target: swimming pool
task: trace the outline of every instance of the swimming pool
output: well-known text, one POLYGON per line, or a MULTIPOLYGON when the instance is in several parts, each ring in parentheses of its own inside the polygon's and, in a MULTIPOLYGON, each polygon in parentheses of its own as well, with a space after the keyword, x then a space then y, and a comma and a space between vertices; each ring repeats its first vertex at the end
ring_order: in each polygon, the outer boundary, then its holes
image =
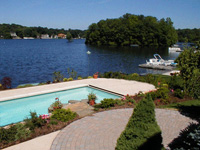
POLYGON ((67 90, 50 93, 21 98, 5 101, 0 102, 0 126, 4 126, 13 123, 21 122, 22 121, 30 115, 30 111, 36 111, 38 115, 41 114, 47 114, 48 112, 48 108, 54 101, 55 103, 55 98, 59 98, 59 100, 63 103, 68 103, 69 100, 78 100, 87 99, 87 95, 92 92, 92 93, 96 94, 97 98, 96 102, 98 103, 105 98, 114 98, 112 99, 120 98, 120 96, 109 93, 89 87, 79 87, 81 88, 76 88, 67 90))

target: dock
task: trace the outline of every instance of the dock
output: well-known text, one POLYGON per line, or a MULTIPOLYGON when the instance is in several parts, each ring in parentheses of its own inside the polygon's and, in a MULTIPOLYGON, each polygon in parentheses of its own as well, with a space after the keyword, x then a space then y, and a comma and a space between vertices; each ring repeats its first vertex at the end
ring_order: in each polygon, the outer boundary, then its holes
POLYGON ((173 70, 177 67, 171 66, 157 65, 152 65, 144 64, 139 64, 139 67, 144 68, 150 69, 163 70, 173 70))

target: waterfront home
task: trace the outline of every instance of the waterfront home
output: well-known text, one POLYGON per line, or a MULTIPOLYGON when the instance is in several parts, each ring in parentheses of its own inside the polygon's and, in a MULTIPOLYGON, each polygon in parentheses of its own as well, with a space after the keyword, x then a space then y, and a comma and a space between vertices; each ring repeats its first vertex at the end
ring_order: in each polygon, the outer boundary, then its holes
POLYGON ((48 34, 41 34, 41 39, 49 39, 50 38, 48 34))
POLYGON ((19 38, 15 32, 10 32, 10 37, 11 35, 12 39, 21 39, 20 36, 19 38))
POLYGON ((66 37, 66 35, 62 33, 60 33, 59 35, 58 33, 58 38, 65 39, 66 37))

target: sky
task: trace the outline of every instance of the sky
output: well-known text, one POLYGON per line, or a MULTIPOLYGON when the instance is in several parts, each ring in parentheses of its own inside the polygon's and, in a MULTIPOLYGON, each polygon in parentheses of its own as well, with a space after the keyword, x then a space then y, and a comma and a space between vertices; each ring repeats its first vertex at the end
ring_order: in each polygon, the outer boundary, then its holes
POLYGON ((196 28, 200 28, 200 0, 0 0, 0 23, 12 23, 19 24, 25 26, 39 26, 51 28, 78 29, 84 30, 88 28, 89 24, 96 23, 101 20, 109 19, 114 18, 118 18, 122 16, 127 13, 138 15, 150 16, 154 16, 158 19, 170 17, 174 23, 174 27, 177 29, 191 28, 190 29, 196 28))

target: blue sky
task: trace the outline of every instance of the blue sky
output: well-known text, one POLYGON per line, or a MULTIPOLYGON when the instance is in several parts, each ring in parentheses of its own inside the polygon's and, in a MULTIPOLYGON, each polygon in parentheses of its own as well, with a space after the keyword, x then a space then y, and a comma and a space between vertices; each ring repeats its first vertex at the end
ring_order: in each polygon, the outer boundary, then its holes
POLYGON ((98 22, 100 20, 110 18, 117 18, 125 14, 125 13, 129 13, 138 15, 142 14, 145 16, 154 16, 159 19, 163 18, 170 17, 174 23, 174 26, 176 29, 181 28, 200 28, 200 0, 0 0, 0 23, 13 23, 22 25, 27 26, 39 26, 51 28, 78 29, 87 29, 90 24, 98 22))

